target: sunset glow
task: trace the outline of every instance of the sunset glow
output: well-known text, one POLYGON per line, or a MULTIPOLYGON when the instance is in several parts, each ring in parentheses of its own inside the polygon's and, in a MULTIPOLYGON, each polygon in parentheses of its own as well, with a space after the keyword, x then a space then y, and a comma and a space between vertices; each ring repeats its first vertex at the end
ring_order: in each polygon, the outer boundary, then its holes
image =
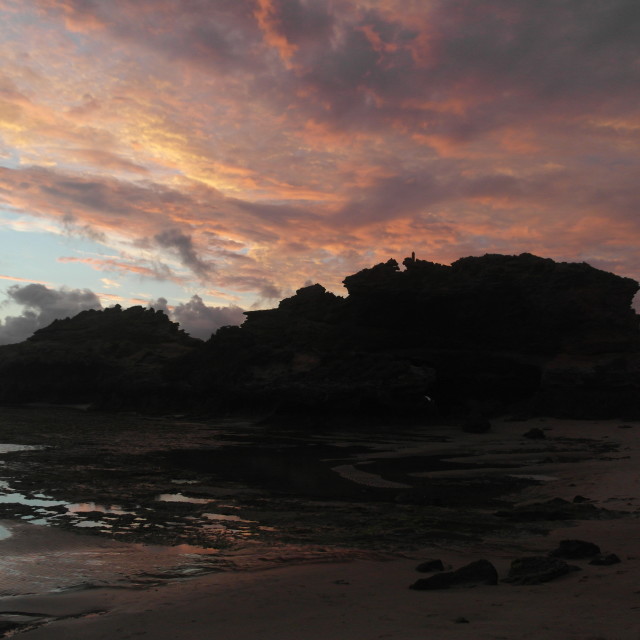
POLYGON ((342 278, 366 266, 415 253, 421 258, 446 263, 467 255, 529 252, 558 260, 581 261, 624 275, 640 279, 639 143, 640 139, 640 6, 636 0, 538 0, 532 3, 503 0, 0 0, 0 259, 4 328, 30 310, 37 315, 45 309, 21 293, 25 287, 46 287, 65 296, 78 289, 92 291, 91 305, 154 303, 190 312, 206 336, 206 321, 241 321, 240 309, 272 306, 304 284, 317 282, 343 295, 342 278))

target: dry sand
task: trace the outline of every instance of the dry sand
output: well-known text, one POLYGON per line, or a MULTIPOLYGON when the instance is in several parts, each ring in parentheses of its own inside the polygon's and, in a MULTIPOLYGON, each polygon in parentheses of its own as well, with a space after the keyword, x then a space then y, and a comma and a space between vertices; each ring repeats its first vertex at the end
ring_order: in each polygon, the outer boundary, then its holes
POLYGON ((496 456, 507 439, 535 425, 548 429, 548 437, 588 437, 619 443, 619 450, 595 459, 560 465, 551 454, 529 471, 555 478, 527 491, 522 500, 584 495, 603 508, 628 510, 634 515, 627 518, 563 523, 549 535, 510 540, 490 539, 477 543, 474 548, 429 548, 402 558, 386 561, 363 561, 295 566, 267 570, 213 574, 145 590, 97 589, 41 596, 25 596, 0 599, 0 611, 40 613, 58 619, 19 635, 32 640, 119 640, 148 637, 157 640, 192 640, 226 638, 237 640, 362 640, 475 639, 640 640, 640 491, 640 423, 627 423, 631 428, 620 428, 622 421, 590 422, 545 420, 514 423, 500 422, 491 434, 468 436, 471 448, 496 456), (583 570, 535 587, 504 584, 439 591, 411 591, 407 587, 421 575, 414 571, 419 559, 436 557, 455 568, 482 557, 492 561, 503 578, 513 557, 550 552, 561 539, 574 538, 595 542, 606 552, 615 552, 623 562, 607 567, 590 566, 586 560, 571 561, 583 570))

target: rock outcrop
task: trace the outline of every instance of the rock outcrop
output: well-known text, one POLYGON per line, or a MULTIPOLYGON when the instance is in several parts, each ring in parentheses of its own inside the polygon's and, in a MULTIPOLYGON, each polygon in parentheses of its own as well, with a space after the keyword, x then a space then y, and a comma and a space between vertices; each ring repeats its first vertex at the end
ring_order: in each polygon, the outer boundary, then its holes
POLYGON ((272 413, 280 419, 291 415, 298 423, 334 420, 336 416, 428 420, 430 416, 457 415, 464 421, 485 424, 488 416, 508 410, 576 417, 640 416, 640 345, 637 316, 630 305, 639 283, 583 264, 561 263, 527 254, 465 257, 448 266, 408 257, 401 266, 393 259, 345 278, 348 297, 338 297, 317 284, 300 289, 273 309, 249 312, 242 327, 223 327, 204 344, 188 337, 162 315, 136 307, 126 311, 89 311, 41 330, 25 343, 0 348, 0 400, 66 399, 72 396, 108 404, 112 398, 156 397, 156 403, 214 412, 272 413))
POLYGON ((600 554, 600 550, 599 546, 593 543, 580 540, 571 539, 569 540, 562 540, 557 548, 549 554, 554 557, 569 559, 577 559, 590 558, 600 554))
POLYGON ((446 589, 456 587, 472 587, 480 585, 497 585, 498 581, 498 574, 493 564, 487 560, 480 559, 451 572, 437 573, 429 577, 419 579, 412 584, 409 588, 415 590, 433 590, 446 589))
POLYGON ((523 411, 580 417, 639 413, 636 390, 640 388, 640 369, 638 319, 630 304, 638 288, 637 282, 581 264, 561 263, 527 254, 516 256, 494 255, 464 258, 447 266, 413 258, 404 259, 404 269, 393 259, 345 278, 346 298, 334 296, 318 284, 300 289, 293 297, 282 301, 276 309, 249 312, 242 328, 220 330, 190 363, 192 386, 215 407, 241 406, 307 416, 349 414, 395 418, 455 414, 478 421, 511 407, 522 407, 523 411), (210 365, 223 359, 227 363, 224 371, 210 365), (217 396, 214 390, 222 386, 226 390, 217 396))
POLYGON ((124 310, 116 306, 102 311, 92 310, 84 311, 72 318, 57 320, 22 343, 0 347, 0 401, 7 403, 35 402, 74 403, 91 403, 106 408, 152 409, 156 406, 170 406, 171 402, 181 405, 184 399, 178 397, 179 391, 174 382, 170 384, 163 374, 167 363, 193 350, 201 341, 191 338, 162 312, 135 307, 124 310))
POLYGON ((513 561, 508 576, 503 580, 514 585, 531 585, 545 583, 565 575, 573 571, 580 571, 579 567, 573 566, 558 558, 552 557, 535 556, 519 558, 513 561))

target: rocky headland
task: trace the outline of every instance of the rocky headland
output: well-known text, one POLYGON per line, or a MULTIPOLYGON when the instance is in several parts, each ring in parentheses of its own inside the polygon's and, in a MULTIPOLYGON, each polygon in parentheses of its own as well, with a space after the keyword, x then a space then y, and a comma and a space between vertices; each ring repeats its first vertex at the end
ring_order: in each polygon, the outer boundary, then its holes
POLYGON ((39 402, 63 404, 87 404, 118 408, 128 407, 151 411, 156 406, 154 398, 165 394, 174 397, 176 392, 174 385, 170 389, 164 373, 168 363, 189 353, 202 342, 190 337, 163 313, 137 306, 124 310, 117 305, 102 311, 92 310, 83 311, 72 318, 61 319, 38 331, 24 342, 0 347, 0 401, 6 404, 39 402))
POLYGON ((640 415, 640 346, 639 317, 631 307, 639 283, 580 263, 560 263, 528 254, 465 257, 447 266, 410 257, 400 265, 393 259, 345 278, 346 297, 336 296, 317 284, 300 289, 273 309, 249 312, 242 327, 223 327, 206 342, 190 338, 162 313, 137 307, 125 310, 86 311, 71 319, 59 320, 22 343, 0 347, 0 402, 90 403, 97 407, 149 411, 185 410, 218 414, 250 414, 280 418, 305 416, 312 424, 336 416, 425 420, 453 415, 473 418, 508 412, 525 415, 541 414, 568 417, 630 417, 640 415))

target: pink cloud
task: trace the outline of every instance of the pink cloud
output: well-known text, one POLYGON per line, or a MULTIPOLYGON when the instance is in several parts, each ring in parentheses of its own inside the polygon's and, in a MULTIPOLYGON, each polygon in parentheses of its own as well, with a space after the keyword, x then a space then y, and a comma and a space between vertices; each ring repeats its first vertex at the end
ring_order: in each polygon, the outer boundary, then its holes
POLYGON ((637 53, 640 20, 636 0, 537 2, 442 0, 325 1, 281 0, 123 0, 113 3, 78 0, 39 0, 24 5, 0 3, 0 11, 7 11, 0 51, 7 61, 0 76, 1 132, 15 156, 0 171, 0 203, 14 211, 41 217, 109 246, 120 258, 91 263, 94 268, 135 272, 145 277, 163 277, 233 295, 286 293, 313 279, 339 291, 341 278, 358 268, 417 250, 421 256, 448 262, 466 253, 531 251, 554 257, 600 260, 630 274, 640 273, 632 248, 639 240, 637 173, 640 132, 637 53), (28 29, 29 48, 20 42, 21 29, 28 29))
POLYGON ((44 281, 26 278, 16 277, 4 275, 0 275, 0 279, 12 281, 17 282, 21 282, 37 284, 45 285, 49 285, 52 283, 44 281))
POLYGON ((64 263, 78 263, 85 264, 98 271, 130 273, 149 278, 159 280, 174 280, 182 284, 183 281, 175 276, 166 265, 158 265, 155 267, 147 267, 132 263, 112 259, 84 258, 70 257, 59 257, 58 261, 64 263))

